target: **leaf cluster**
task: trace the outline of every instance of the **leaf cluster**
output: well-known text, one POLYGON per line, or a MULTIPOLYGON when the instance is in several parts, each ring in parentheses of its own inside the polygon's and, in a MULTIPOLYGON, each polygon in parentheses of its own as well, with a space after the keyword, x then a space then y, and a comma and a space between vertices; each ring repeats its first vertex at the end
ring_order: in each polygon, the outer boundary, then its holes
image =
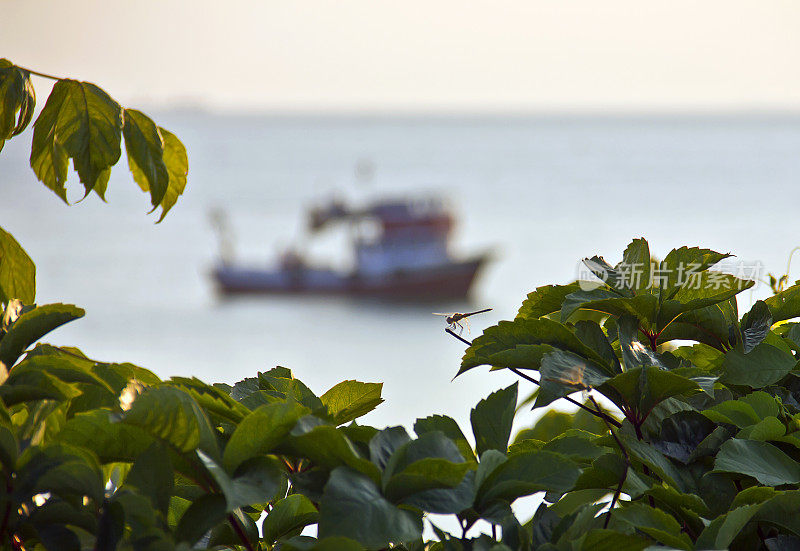
POLYGON ((36 100, 31 74, 57 80, 34 124, 30 163, 36 177, 64 201, 68 202, 66 186, 70 160, 85 190, 84 197, 93 191, 104 200, 112 167, 120 160, 123 137, 128 164, 135 181, 144 192, 149 192, 153 210, 161 206, 160 223, 185 189, 188 169, 188 159, 184 146, 174 134, 156 124, 141 111, 122 107, 102 89, 92 83, 43 75, 15 65, 6 59, 0 59, 0 151, 6 141, 24 131, 33 118, 36 100))
POLYGON ((0 230, 0 295, 3 307, 0 350, 0 542, 14 549, 157 549, 406 550, 783 549, 800 544, 800 386, 797 355, 800 351, 800 324, 786 321, 800 316, 800 287, 795 286, 756 304, 740 319, 734 295, 752 283, 708 269, 727 255, 699 248, 674 249, 657 267, 664 277, 654 278, 647 242, 635 239, 614 268, 598 257, 586 260, 602 280, 590 290, 579 284, 541 287, 529 295, 516 318, 488 329, 468 347, 458 374, 482 365, 511 370, 539 387, 524 403, 539 408, 565 398, 580 406, 574 415, 549 410, 532 426, 513 434, 519 383, 491 394, 472 409, 468 434, 450 416, 434 415, 416 420, 412 433, 399 425, 380 429, 357 421, 381 403, 382 384, 346 380, 319 395, 281 366, 228 386, 175 376, 167 381, 134 364, 97 362, 76 349, 39 343, 48 332, 85 314, 79 307, 61 304, 35 305, 34 265, 11 235, 0 230), (619 281, 626 264, 646 258, 651 271, 646 283, 631 287, 619 281), (536 494, 544 498, 532 518, 520 518, 511 507, 517 499, 536 494), (686 262, 698 266, 696 279, 671 278, 669 270, 686 262), (448 533, 435 515, 452 515, 460 529, 448 533))
POLYGON ((598 255, 584 261, 599 281, 540 287, 528 295, 515 319, 489 328, 465 351, 459 375, 481 365, 511 370, 538 387, 526 402, 539 409, 565 397, 581 407, 575 415, 548 410, 533 427, 520 431, 510 449, 549 449, 569 458, 581 473, 568 491, 547 493, 534 518, 524 525, 535 549, 788 549, 800 546, 800 526, 796 512, 800 502, 800 323, 787 321, 800 316, 800 285, 791 286, 756 304, 740 318, 735 295, 754 284, 713 268, 716 263, 730 255, 695 247, 673 249, 661 263, 651 259, 647 241, 636 238, 624 251, 622 261, 613 267, 598 255), (586 398, 580 403, 571 396, 580 391, 586 398), (632 266, 638 266, 637 278, 630 278, 632 266))

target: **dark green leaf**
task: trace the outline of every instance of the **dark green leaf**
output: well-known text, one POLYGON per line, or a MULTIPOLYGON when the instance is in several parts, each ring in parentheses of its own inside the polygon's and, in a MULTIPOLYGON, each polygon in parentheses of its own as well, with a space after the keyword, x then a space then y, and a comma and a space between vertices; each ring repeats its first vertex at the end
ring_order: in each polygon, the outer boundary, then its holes
POLYGON ((377 483, 380 479, 380 472, 376 466, 368 460, 362 457, 354 446, 344 434, 333 426, 313 423, 314 418, 310 416, 300 420, 280 448, 280 452, 290 455, 309 459, 313 464, 331 469, 345 465, 368 476, 377 483))
POLYGON ((371 440, 369 444, 370 455, 370 459, 379 469, 383 470, 396 450, 412 440, 403 426, 397 426, 395 427, 389 427, 377 433, 371 440))
POLYGON ((225 520, 227 511, 226 498, 220 494, 206 494, 194 501, 181 518, 175 532, 175 536, 178 541, 184 541, 193 545, 211 529, 225 520))
MULTIPOLYGON (((497 325, 486 329, 482 335, 475 339, 464 355, 458 375, 480 365, 489 365, 501 367, 519 367, 519 364, 506 364, 500 354, 513 350, 521 345, 545 345, 571 351, 580 355, 602 362, 601 358, 591 349, 585 345, 566 327, 557 322, 544 318, 539 319, 519 319, 512 322, 502 321, 497 325)), ((529 362, 522 367, 535 369, 535 365, 529 362)))
POLYGON ((751 476, 763 484, 769 486, 800 483, 800 465, 776 447, 766 442, 752 440, 732 439, 724 443, 716 457, 715 472, 730 472, 751 476))
POLYGON ((726 384, 743 385, 758 389, 777 382, 790 372, 795 366, 797 362, 793 355, 764 342, 755 347, 748 355, 736 350, 731 350, 726 354, 723 366, 724 372, 720 381, 726 384))
POLYGON ((652 540, 608 529, 595 529, 588 533, 581 547, 582 551, 640 551, 652 546, 652 540))
POLYGON ((758 300, 753 306, 749 312, 743 316, 741 325, 744 353, 747 354, 765 339, 772 325, 772 315, 767 305, 764 301, 758 300))
POLYGON ((678 293, 681 288, 690 287, 696 284, 695 274, 701 273, 722 260, 732 256, 728 253, 724 254, 708 249, 684 246, 670 251, 659 267, 658 280, 654 282, 654 287, 660 288, 661 301, 671 299, 678 293))
POLYGON ((144 430, 138 427, 112 421, 108 411, 100 410, 95 410, 78 414, 67 422, 58 435, 58 440, 76 446, 90 450, 96 454, 103 463, 122 461, 130 462, 146 450, 153 440, 144 430))
POLYGON ((320 506, 319 537, 344 536, 360 542, 370 549, 378 549, 386 547, 390 544, 399 544, 419 539, 421 535, 421 522, 408 512, 396 507, 381 496, 378 488, 371 479, 344 466, 334 469, 326 486, 320 506))
POLYGON ((540 391, 534 407, 544 407, 556 399, 566 396, 576 391, 598 387, 610 378, 602 368, 595 363, 573 353, 555 349, 543 358, 540 369, 541 374, 540 391))
POLYGON ((430 432, 437 431, 441 431, 451 440, 455 443, 462 457, 469 462, 478 463, 471 445, 462 432, 455 420, 447 416, 439 415, 434 415, 424 418, 417 419, 414 425, 414 430, 418 436, 430 432))
POLYGON ((565 492, 571 489, 580 474, 580 469, 571 461, 564 457, 554 453, 545 451, 536 451, 532 452, 514 454, 491 471, 485 479, 481 482, 477 492, 477 504, 484 505, 496 499, 511 500, 543 490, 548 491, 565 492))
POLYGON ((598 386, 598 390, 620 407, 635 407, 644 420, 653 409, 657 405, 671 397, 682 395, 700 390, 698 383, 690 379, 656 367, 648 367, 632 369, 610 379, 598 386))
POLYGON ((272 500, 276 495, 285 476, 282 466, 276 458, 267 456, 253 457, 240 464, 232 477, 209 456, 198 449, 197 455, 226 499, 228 513, 243 506, 263 504, 272 500))
POLYGON ((137 456, 130 471, 125 480, 125 487, 131 487, 138 493, 150 498, 155 507, 166 519, 174 482, 174 477, 170 458, 162 444, 154 443, 142 453, 137 456))
POLYGON ((310 500, 301 494, 294 494, 276 502, 274 506, 264 520, 262 526, 264 540, 270 543, 288 536, 297 535, 305 526, 316 523, 319 517, 319 513, 310 500))
POLYGON ((485 399, 481 400, 471 412, 470 418, 476 441, 476 450, 479 456, 489 449, 495 449, 502 452, 506 451, 511 433, 517 401, 518 391, 518 384, 516 382, 507 388, 494 392, 485 399))
POLYGON ((662 544, 678 549, 692 550, 692 541, 687 535, 681 532, 681 526, 676 519, 663 511, 640 503, 633 503, 615 510, 612 515, 614 519, 627 523, 632 527, 650 536, 662 544))

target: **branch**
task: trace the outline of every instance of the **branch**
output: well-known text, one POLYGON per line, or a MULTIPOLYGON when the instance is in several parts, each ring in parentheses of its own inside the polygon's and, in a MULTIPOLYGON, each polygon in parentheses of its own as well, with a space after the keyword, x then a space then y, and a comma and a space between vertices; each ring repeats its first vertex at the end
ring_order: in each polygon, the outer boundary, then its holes
MULTIPOLYGON (((603 528, 607 528, 611 517, 611 512, 615 506, 621 494, 623 485, 626 480, 631 463, 627 452, 619 439, 609 424, 606 422, 607 427, 609 431, 619 447, 623 456, 625 463, 625 468, 619 482, 609 507, 608 513, 605 520, 603 528)), ((591 394, 589 394, 589 398, 597 409, 598 412, 602 411, 599 405, 591 394)))
POLYGON ((59 80, 63 80, 63 78, 36 71, 17 65, 17 68, 25 71, 33 75, 49 79, 58 81, 59 80))
MULTIPOLYGON (((617 420, 600 411, 596 411, 590 408, 568 396, 565 396, 564 399, 582 409, 595 416, 603 419, 607 424, 610 423, 619 428, 621 425, 617 420)), ((540 382, 533 378, 523 373, 519 370, 517 368, 509 367, 509 369, 520 377, 538 386, 541 386, 540 382)), ((446 327, 445 332, 462 342, 470 346, 473 344, 450 329, 446 327)))
MULTIPOLYGON (((604 420, 606 424, 610 423, 619 428, 621 425, 617 420, 600 411, 596 411, 575 400, 568 396, 565 396, 564 399, 591 414, 604 420)), ((523 373, 518 368, 509 367, 508 369, 510 370, 520 377, 538 386, 541 386, 540 382, 533 378, 523 373)), ((462 342, 470 346, 473 344, 448 328, 444 331, 452 336, 462 342)))

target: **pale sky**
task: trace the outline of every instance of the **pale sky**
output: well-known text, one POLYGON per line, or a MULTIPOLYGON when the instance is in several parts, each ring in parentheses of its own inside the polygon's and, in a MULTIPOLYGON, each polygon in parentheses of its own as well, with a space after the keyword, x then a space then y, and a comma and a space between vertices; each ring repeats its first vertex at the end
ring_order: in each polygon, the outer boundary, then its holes
MULTIPOLYGON (((207 104, 213 107, 313 111, 495 111, 698 109, 800 109, 800 1, 794 0, 530 0, 526 1, 414 0, 393 1, 371 0, 218 1, 202 0, 0 0, 0 56, 35 70, 96 82, 124 105, 207 104)), ((36 81, 42 100, 46 89, 43 81, 36 81)))

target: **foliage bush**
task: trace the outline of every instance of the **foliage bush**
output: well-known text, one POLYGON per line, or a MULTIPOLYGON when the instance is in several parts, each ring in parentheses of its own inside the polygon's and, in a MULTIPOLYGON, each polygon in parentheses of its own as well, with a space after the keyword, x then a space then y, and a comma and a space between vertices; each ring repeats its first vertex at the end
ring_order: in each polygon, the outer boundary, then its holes
POLYGON ((669 273, 682 263, 695 265, 698 284, 663 277, 658 286, 621 284, 624 265, 650 266, 650 252, 644 239, 634 239, 615 268, 598 257, 586 260, 604 282, 586 291, 578 283, 540 287, 528 296, 515 319, 489 328, 466 349, 459 375, 480 365, 509 369, 540 386, 533 407, 544 407, 563 397, 580 406, 576 414, 549 412, 510 442, 518 397, 517 383, 482 399, 472 410, 470 439, 450 416, 436 415, 415 421, 413 438, 403 427, 373 428, 355 421, 381 403, 381 384, 344 381, 318 396, 282 366, 229 386, 180 377, 163 380, 139 366, 93 361, 74 348, 36 344, 48 331, 84 315, 78 307, 60 304, 33 306, 18 301, 32 285, 27 255, 9 234, 2 232, 0 285, 5 306, 0 355, 8 377, 0 387, 0 461, 5 484, 0 486, 0 539, 17 549, 220 548, 305 550, 350 549, 783 549, 800 544, 800 388, 796 356, 800 348, 800 324, 785 321, 800 315, 800 284, 758 303, 739 320, 735 295, 753 283, 707 269, 728 256, 699 248, 674 249, 654 271, 669 273), (517 498, 539 493, 544 499, 532 519, 517 518, 510 507, 517 498), (439 528, 430 514, 455 515, 462 529, 453 535, 439 528), (492 535, 469 532, 479 519, 490 523, 492 535), (423 541, 426 524, 439 541, 423 541), (299 535, 316 524, 317 537, 299 535))
MULTIPOLYGON (((634 239, 616 267, 597 256, 584 261, 601 282, 591 288, 578 282, 540 287, 526 297, 515 320, 500 322, 468 345, 458 375, 480 366, 510 370, 538 389, 527 402, 540 409, 562 399, 579 408, 572 414, 550 411, 511 440, 519 383, 493 393, 472 408, 470 439, 450 416, 435 415, 415 421, 412 436, 401 426, 378 429, 356 421, 381 403, 381 384, 344 381, 318 396, 282 366, 227 386, 178 376, 165 381, 135 364, 93 361, 76 348, 38 343, 51 330, 85 315, 82 309, 66 304, 35 305, 35 265, 14 238, 0 228, 0 478, 0 543, 12 549, 240 549, 323 550, 398 549, 487 550, 800 549, 800 324, 787 321, 800 316, 800 282, 755 305, 740 318, 735 295, 754 283, 709 269, 729 255, 695 247, 674 249, 660 262, 653 262, 645 239, 634 239), (532 518, 517 518, 511 506, 519 498, 535 494, 544 499, 532 518), (461 528, 453 534, 441 529, 434 515, 454 515, 461 528), (491 533, 476 534, 477 521, 487 522, 491 533), (316 525, 316 537, 300 534, 316 525)), ((69 81, 53 89, 57 108, 45 106, 34 131, 32 164, 38 176, 61 196, 69 156, 87 190, 102 193, 123 132, 134 177, 166 214, 185 183, 186 160, 168 156, 170 136, 135 113, 114 108, 94 85, 69 81), (85 151, 99 139, 113 147, 98 157, 85 151), (48 155, 52 164, 40 173, 40 155, 48 155), (113 117, 96 123, 110 107, 113 117)), ((20 133, 32 118, 34 100, 28 70, 0 60, 0 141, 20 133)))

